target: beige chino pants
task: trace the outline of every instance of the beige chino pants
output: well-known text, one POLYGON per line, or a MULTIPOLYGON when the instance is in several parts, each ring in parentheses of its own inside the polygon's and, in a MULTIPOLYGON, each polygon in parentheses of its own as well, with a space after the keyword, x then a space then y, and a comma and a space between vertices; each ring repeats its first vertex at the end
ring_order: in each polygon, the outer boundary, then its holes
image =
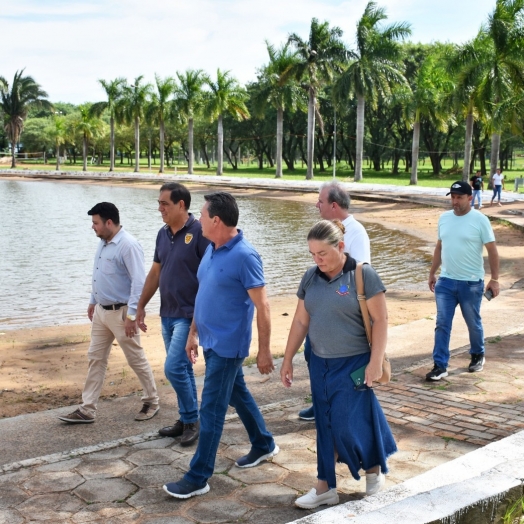
POLYGON ((132 338, 125 336, 125 321, 127 313, 127 306, 123 307, 118 310, 106 310, 96 304, 92 324, 90 347, 88 351, 88 372, 82 395, 83 403, 80 408, 81 412, 91 417, 95 417, 99 397, 102 389, 112 344, 115 338, 122 349, 129 365, 137 376, 142 386, 144 394, 142 402, 152 404, 158 404, 159 399, 153 373, 140 342, 140 334, 136 335, 132 338))

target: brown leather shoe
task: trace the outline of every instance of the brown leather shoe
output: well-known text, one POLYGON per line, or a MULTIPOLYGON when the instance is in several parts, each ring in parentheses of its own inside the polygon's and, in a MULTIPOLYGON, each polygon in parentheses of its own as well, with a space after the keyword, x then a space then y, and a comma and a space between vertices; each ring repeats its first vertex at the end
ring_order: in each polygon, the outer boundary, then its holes
POLYGON ((192 423, 184 424, 183 434, 180 442, 181 446, 188 446, 194 443, 198 439, 199 435, 199 421, 192 423))
POLYGON ((182 435, 184 430, 184 425, 181 420, 179 420, 172 426, 164 427, 159 430, 159 433, 161 436, 174 438, 182 435))

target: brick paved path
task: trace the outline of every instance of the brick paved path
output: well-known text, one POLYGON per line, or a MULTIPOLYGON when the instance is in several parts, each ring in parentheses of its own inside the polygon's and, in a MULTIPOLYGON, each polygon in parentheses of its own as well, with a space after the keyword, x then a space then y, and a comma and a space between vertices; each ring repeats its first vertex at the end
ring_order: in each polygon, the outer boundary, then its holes
POLYGON ((389 422, 403 426, 408 426, 424 433, 444 438, 451 438, 464 441, 482 446, 510 435, 524 428, 524 404, 511 405, 494 402, 478 402, 462 398, 457 393, 429 389, 422 385, 413 384, 409 385, 394 382, 376 389, 377 395, 389 422))

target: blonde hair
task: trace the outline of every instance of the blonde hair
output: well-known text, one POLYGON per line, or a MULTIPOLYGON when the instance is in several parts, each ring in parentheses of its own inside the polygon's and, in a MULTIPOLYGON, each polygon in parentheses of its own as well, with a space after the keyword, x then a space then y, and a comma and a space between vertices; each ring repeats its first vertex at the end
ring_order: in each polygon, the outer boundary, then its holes
POLYGON ((340 220, 321 220, 314 225, 310 230, 307 237, 307 240, 314 240, 321 241, 333 246, 337 246, 344 238, 345 228, 340 220))

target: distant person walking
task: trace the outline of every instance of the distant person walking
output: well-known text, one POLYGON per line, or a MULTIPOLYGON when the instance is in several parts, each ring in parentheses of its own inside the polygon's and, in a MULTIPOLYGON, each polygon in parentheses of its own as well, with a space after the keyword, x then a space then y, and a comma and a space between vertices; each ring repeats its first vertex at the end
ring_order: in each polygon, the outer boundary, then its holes
POLYGON ((164 368, 166 376, 177 394, 179 418, 173 426, 161 428, 159 434, 166 437, 181 437, 180 445, 187 446, 195 442, 199 433, 197 393, 192 363, 187 356, 185 348, 193 315, 195 299, 198 288, 197 271, 201 260, 209 243, 203 236, 200 223, 189 211, 191 196, 187 188, 179 183, 166 183, 160 189, 158 208, 165 223, 157 235, 153 264, 147 276, 137 309, 137 322, 142 331, 147 332, 145 307, 159 288, 161 301, 160 310, 162 333, 167 354, 164 368))
POLYGON ((468 368, 469 372, 481 371, 485 362, 485 353, 484 336, 480 310, 484 289, 484 272, 483 245, 487 250, 491 277, 486 287, 496 298, 499 294, 499 259, 493 231, 489 220, 486 216, 471 208, 472 188, 467 182, 457 181, 452 185, 449 193, 453 209, 442 214, 438 222, 438 239, 428 280, 430 290, 435 293, 437 312, 434 347, 433 352, 434 367, 426 376, 427 381, 437 381, 448 375, 447 369, 450 356, 449 347, 452 324, 457 305, 460 305, 461 311, 469 332, 471 361, 468 368), (438 281, 435 273, 442 266, 438 281))
POLYGON ((500 169, 496 169, 496 171, 493 175, 491 179, 492 186, 493 190, 493 196, 491 200, 490 206, 492 206, 495 199, 498 195, 498 205, 501 206, 501 193, 502 189, 505 189, 504 184, 504 175, 502 174, 500 169))
POLYGON ((140 337, 136 319, 137 304, 142 290, 145 278, 144 257, 140 243, 120 226, 119 211, 113 203, 103 202, 94 206, 88 213, 92 218, 92 228, 100 239, 94 262, 92 281, 92 291, 87 313, 92 325, 90 346, 88 352, 88 373, 82 395, 83 403, 77 410, 66 416, 58 417, 64 422, 80 424, 93 423, 95 419, 97 404, 102 389, 112 344, 115 338, 122 349, 129 365, 137 375, 144 392, 142 399, 143 407, 134 419, 140 421, 151 419, 159 410, 159 399, 155 382, 151 368, 140 342, 140 337))
POLYGON ((475 204, 475 200, 477 200, 478 204, 479 211, 482 207, 482 194, 484 189, 484 185, 481 172, 479 169, 474 176, 471 177, 470 182, 472 188, 473 198, 471 203, 471 207, 474 208, 475 204))
POLYGON ((200 436, 195 454, 185 475, 179 481, 167 483, 162 489, 175 498, 184 499, 207 493, 210 489, 207 481, 213 474, 216 456, 222 433, 228 405, 235 409, 247 432, 251 445, 249 453, 236 461, 236 466, 242 468, 253 467, 277 454, 279 450, 254 399, 246 386, 242 365, 249 352, 252 334, 252 324, 255 307, 257 311, 258 348, 257 366, 261 374, 270 374, 274 369, 273 359, 270 350, 270 310, 267 298, 261 258, 254 248, 244 237, 242 231, 237 229, 239 211, 234 197, 228 193, 220 192, 204 196, 206 202, 202 209, 200 219, 203 235, 211 241, 198 269, 199 286, 195 304, 195 310, 186 348, 188 356, 194 363, 198 355, 198 345, 202 346, 206 365, 204 385, 202 393, 200 412, 200 436))
MULTIPOLYGON (((320 213, 321 218, 327 220, 338 220, 344 225, 344 238, 345 252, 358 261, 371 263, 370 244, 370 239, 363 225, 359 222, 349 213, 350 197, 347 191, 339 182, 331 181, 321 185, 319 194, 316 206, 320 213)), ((299 412, 299 418, 308 421, 315 420, 313 404, 309 407, 304 409, 299 412)), ((306 336, 304 348, 304 356, 309 368, 309 364, 311 353, 311 344, 308 336, 306 336)))

